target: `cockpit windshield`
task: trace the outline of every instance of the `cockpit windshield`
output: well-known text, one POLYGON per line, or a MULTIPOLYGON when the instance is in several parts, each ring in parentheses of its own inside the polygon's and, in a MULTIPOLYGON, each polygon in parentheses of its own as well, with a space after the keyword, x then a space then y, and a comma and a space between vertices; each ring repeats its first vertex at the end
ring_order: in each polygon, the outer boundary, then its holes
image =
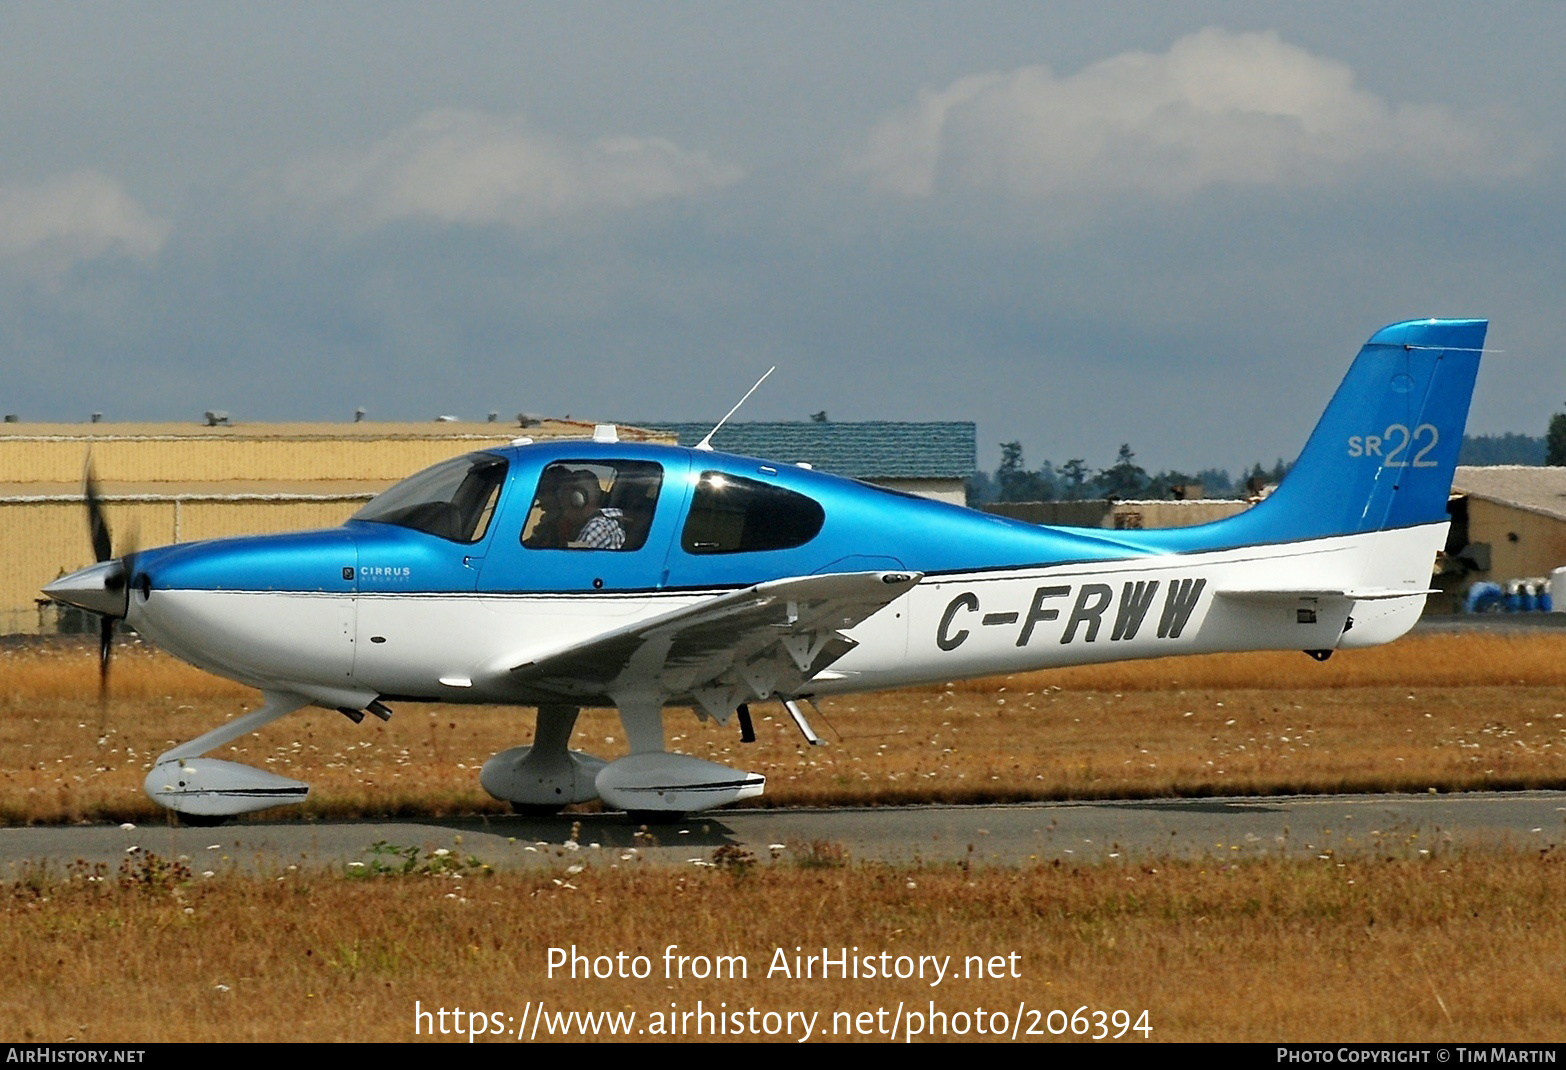
POLYGON ((494 454, 474 453, 443 462, 414 475, 378 495, 354 515, 351 519, 397 525, 459 543, 476 543, 485 535, 507 472, 507 460, 494 454))

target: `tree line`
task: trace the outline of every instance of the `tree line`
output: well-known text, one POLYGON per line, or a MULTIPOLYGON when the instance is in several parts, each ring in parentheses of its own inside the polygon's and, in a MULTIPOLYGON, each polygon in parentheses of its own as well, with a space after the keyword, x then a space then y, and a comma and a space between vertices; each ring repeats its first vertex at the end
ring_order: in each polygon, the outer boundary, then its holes
MULTIPOLYGON (((1178 497, 1243 498, 1281 480, 1291 466, 1279 458, 1271 468, 1257 462, 1233 478, 1227 469, 1207 468, 1191 473, 1170 469, 1150 474, 1136 462, 1136 456, 1128 443, 1122 443, 1112 464, 1102 469, 1091 468, 1083 458, 1072 458, 1058 465, 1047 459, 1036 469, 1028 468, 1020 441, 1001 443, 1002 459, 993 473, 980 471, 968 479, 968 502, 974 507, 993 502, 1060 501, 1099 499, 1166 499, 1178 497)), ((1553 415, 1545 436, 1514 434, 1464 436, 1458 463, 1466 465, 1498 465, 1502 464, 1566 466, 1566 412, 1553 415)))
POLYGON ((968 498, 971 506, 993 502, 1064 501, 1099 499, 1162 499, 1182 497, 1243 498, 1262 486, 1279 481, 1290 467, 1280 458, 1270 469, 1258 462, 1233 479, 1227 469, 1205 468, 1193 474, 1171 469, 1150 474, 1136 462, 1136 456, 1128 443, 1122 443, 1111 466, 1099 469, 1090 467, 1084 458, 1072 458, 1058 465, 1047 459, 1036 469, 1028 468, 1020 441, 1001 443, 1002 459, 993 473, 979 472, 968 480, 968 498))

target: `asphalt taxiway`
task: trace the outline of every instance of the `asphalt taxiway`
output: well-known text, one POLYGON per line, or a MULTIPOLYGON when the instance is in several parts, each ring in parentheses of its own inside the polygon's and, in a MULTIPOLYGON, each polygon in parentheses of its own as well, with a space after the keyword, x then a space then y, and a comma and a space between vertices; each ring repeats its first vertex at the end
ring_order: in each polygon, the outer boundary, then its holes
POLYGON ((1433 795, 1307 796, 1036 803, 998 806, 944 806, 720 811, 642 830, 620 814, 478 817, 432 820, 241 823, 206 829, 154 824, 135 826, 60 826, 0 829, 0 876, 13 878, 42 865, 60 871, 77 861, 114 867, 140 852, 185 859, 196 871, 278 873, 288 868, 339 869, 391 859, 387 848, 419 848, 421 859, 443 849, 502 869, 619 862, 633 849, 644 862, 684 865, 711 861, 718 848, 735 847, 763 860, 821 851, 862 862, 1013 865, 1052 860, 1095 862, 1170 857, 1252 858, 1261 856, 1386 855, 1407 857, 1457 849, 1551 850, 1566 844, 1566 791, 1433 795))

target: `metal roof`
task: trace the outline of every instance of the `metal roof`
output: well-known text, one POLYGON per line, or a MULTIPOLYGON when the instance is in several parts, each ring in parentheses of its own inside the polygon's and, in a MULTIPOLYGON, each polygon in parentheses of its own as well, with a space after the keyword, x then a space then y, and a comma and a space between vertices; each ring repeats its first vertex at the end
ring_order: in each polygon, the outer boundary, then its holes
POLYGON ((1478 498, 1561 519, 1566 519, 1566 468, 1541 466, 1502 465, 1498 466, 1460 466, 1456 468, 1452 493, 1478 498))
MULTIPOLYGON (((720 451, 788 463, 806 462, 819 469, 856 479, 965 479, 976 471, 976 425, 972 422, 831 422, 797 421, 793 422, 737 422, 724 425, 713 437, 712 446, 720 451)), ((674 431, 681 446, 695 446, 711 429, 713 424, 637 421, 641 427, 674 431)))
MULTIPOLYGON (((305 422, 279 423, 239 421, 212 426, 196 422, 178 423, 46 423, 12 422, 0 423, 0 441, 60 441, 295 440, 306 441, 367 440, 416 440, 502 442, 521 436, 544 439, 589 437, 596 425, 590 421, 546 418, 521 428, 516 422, 431 421, 411 422, 305 422)), ((641 427, 618 425, 620 438, 633 441, 661 440, 665 437, 641 427)))

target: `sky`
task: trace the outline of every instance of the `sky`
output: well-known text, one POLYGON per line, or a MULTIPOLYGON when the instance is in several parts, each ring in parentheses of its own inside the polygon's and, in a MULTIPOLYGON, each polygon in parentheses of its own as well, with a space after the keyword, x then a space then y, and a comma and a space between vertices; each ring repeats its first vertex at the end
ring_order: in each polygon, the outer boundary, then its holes
POLYGON ((622 421, 717 419, 770 365, 778 368, 739 419, 975 420, 981 466, 993 468, 1002 441, 1021 440, 1029 466, 1076 457, 1105 468, 1125 441, 1147 468, 1242 467, 1295 455, 1360 344, 1383 324, 1420 316, 1482 316, 1493 323, 1468 430, 1538 434, 1566 401, 1560 322, 1566 278, 1566 2, 1028 2, 573 2, 400 4, 380 3, 2 3, 0 11, 0 410, 30 420, 196 420, 209 408, 246 420, 426 419, 527 413, 622 421))

